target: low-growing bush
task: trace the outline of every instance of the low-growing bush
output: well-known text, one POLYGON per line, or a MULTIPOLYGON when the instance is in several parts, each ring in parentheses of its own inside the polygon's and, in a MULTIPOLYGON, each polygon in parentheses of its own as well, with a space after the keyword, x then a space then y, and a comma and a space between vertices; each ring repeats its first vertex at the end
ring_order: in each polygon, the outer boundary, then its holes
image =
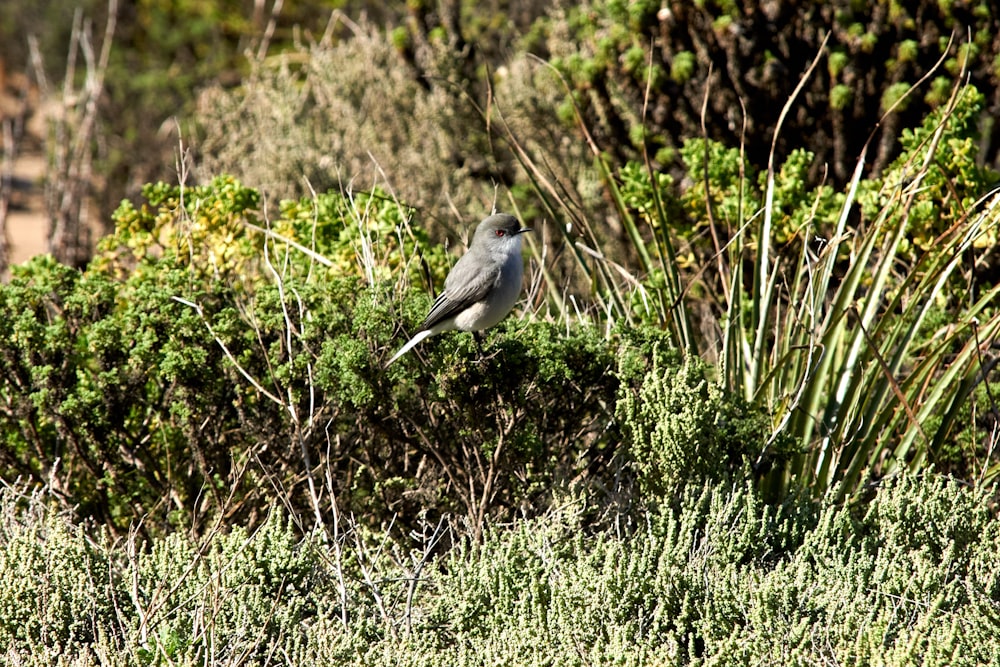
POLYGON ((623 387, 617 405, 616 413, 645 499, 669 498, 688 485, 761 474, 789 457, 795 444, 786 438, 778 439, 776 446, 766 447, 770 433, 770 420, 767 414, 745 402, 741 397, 730 395, 717 380, 712 379, 709 367, 695 356, 682 360, 676 351, 654 347, 648 370, 635 383, 635 387, 623 387))
POLYGON ((344 520, 338 532, 304 538, 275 512, 254 532, 235 527, 194 539, 179 532, 141 544, 133 536, 119 541, 79 528, 37 496, 22 497, 9 488, 0 491, 0 653, 9 665, 285 664, 480 665, 486 660, 502 664, 775 665, 827 663, 905 665, 995 664, 1000 653, 1000 563, 1000 529, 985 489, 976 491, 934 474, 894 479, 880 487, 865 509, 797 497, 776 505, 764 503, 749 484, 688 485, 674 504, 643 513, 636 525, 594 527, 585 498, 567 496, 545 515, 487 527, 480 541, 462 537, 449 553, 432 555, 445 527, 410 536, 405 544, 390 547, 383 534, 344 520))

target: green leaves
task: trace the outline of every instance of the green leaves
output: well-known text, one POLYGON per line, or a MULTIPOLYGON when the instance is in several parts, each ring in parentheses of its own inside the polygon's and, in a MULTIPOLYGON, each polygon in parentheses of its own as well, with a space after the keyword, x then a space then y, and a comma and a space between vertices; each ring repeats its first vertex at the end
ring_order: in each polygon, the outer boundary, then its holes
POLYGON ((635 388, 624 387, 617 402, 616 415, 620 421, 624 438, 639 474, 640 485, 647 500, 670 497, 687 486, 754 474, 771 466, 775 457, 786 458, 790 452, 776 446, 765 452, 769 428, 767 415, 742 401, 739 396, 729 395, 723 387, 710 379, 710 367, 693 356, 679 362, 677 357, 654 349, 649 368, 635 388))
POLYGON ((585 499, 569 496, 545 515, 489 527, 479 541, 461 538, 435 556, 429 534, 415 534, 397 548, 357 523, 343 519, 342 532, 304 538, 276 512, 266 515, 257 531, 236 527, 193 539, 184 530, 140 544, 135 535, 119 540, 81 530, 37 496, 18 496, 11 487, 0 491, 0 636, 6 655, 30 666, 51 664, 53 655, 104 656, 128 665, 262 663, 280 653, 284 664, 481 665, 485 655, 501 664, 701 664, 777 664, 822 662, 838 656, 890 666, 953 664, 956 656, 987 665, 1000 650, 996 631, 1000 535, 986 489, 976 490, 935 475, 902 476, 873 488, 871 500, 861 512, 832 501, 794 497, 774 505, 765 504, 748 483, 692 484, 636 521, 592 522, 585 499))
MULTIPOLYGON (((998 331, 1000 316, 991 304, 997 289, 993 284, 977 285, 977 275, 964 258, 994 244, 998 232, 997 197, 989 190, 999 177, 976 164, 975 124, 982 97, 972 88, 955 89, 951 103, 930 115, 920 128, 902 133, 905 151, 882 178, 863 179, 866 154, 860 156, 852 179, 841 192, 827 185, 807 186, 814 155, 797 148, 772 170, 757 176, 744 163, 740 151, 702 140, 689 140, 680 152, 688 169, 687 184, 678 194, 672 180, 662 180, 650 166, 628 165, 606 184, 640 260, 641 289, 605 277, 613 304, 627 300, 636 319, 664 323, 673 347, 718 359, 718 379, 729 394, 742 397, 771 419, 762 460, 778 454, 762 484, 776 498, 795 488, 855 494, 870 480, 906 468, 917 472, 946 453, 960 471, 971 467, 955 459, 955 438, 968 440, 979 427, 969 418, 968 397, 981 380, 983 347, 998 331), (697 337, 693 327, 678 324, 702 320, 697 337), (780 440, 794 441, 794 456, 790 454, 780 440)), ((668 405, 686 383, 649 377, 643 402, 623 404, 629 417, 644 425, 631 431, 656 440, 669 469, 707 471, 680 445, 692 435, 674 427, 677 413, 643 414, 644 405, 668 405)), ((706 434, 710 413, 686 415, 699 433, 706 434)), ((683 402, 689 406, 713 400, 704 392, 683 402)), ((642 458, 656 447, 639 437, 642 458)))
POLYGON ((0 378, 5 443, 0 460, 5 475, 59 486, 83 513, 119 530, 139 520, 154 535, 178 524, 202 529, 218 516, 255 515, 282 493, 295 512, 316 514, 314 474, 321 470, 346 511, 366 516, 376 525, 395 520, 404 531, 428 511, 465 513, 472 527, 530 504, 547 505, 545 489, 575 477, 603 474, 616 454, 606 434, 617 383, 612 353, 597 330, 511 322, 490 336, 482 355, 467 334, 442 335, 387 372, 382 366, 402 322, 419 321, 428 299, 410 296, 409 280, 444 274, 448 262, 443 249, 427 249, 426 233, 410 226, 406 210, 383 196, 330 194, 282 205, 282 216, 267 230, 256 225, 255 194, 229 179, 194 189, 150 186, 146 205, 120 209, 118 234, 106 241, 104 255, 82 274, 43 258, 24 268, 10 285, 0 287, 0 349, 5 372, 0 378))

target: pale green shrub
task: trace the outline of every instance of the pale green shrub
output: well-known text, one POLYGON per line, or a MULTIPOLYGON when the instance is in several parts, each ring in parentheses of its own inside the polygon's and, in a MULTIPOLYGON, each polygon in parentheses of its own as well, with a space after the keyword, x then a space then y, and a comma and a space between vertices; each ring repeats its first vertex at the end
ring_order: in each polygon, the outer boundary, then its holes
MULTIPOLYGON (((616 411, 626 443, 639 475, 640 484, 644 492, 655 497, 673 494, 687 484, 699 485, 708 480, 718 480, 733 474, 748 474, 771 463, 772 452, 764 452, 769 426, 767 416, 725 391, 722 385, 712 379, 709 366, 695 356, 679 361, 677 353, 654 349, 649 367, 633 388, 625 387, 620 391, 616 411)), ((783 451, 776 451, 781 457, 787 454, 783 451)))
POLYGON ((9 489, 0 492, 0 646, 16 654, 21 649, 28 649, 52 658, 76 645, 87 645, 97 640, 100 628, 110 629, 114 616, 113 600, 107 595, 110 577, 106 552, 90 540, 83 527, 71 524, 63 517, 45 508, 39 498, 31 498, 29 509, 17 511, 9 489))
POLYGON ((5 665, 213 665, 411 665, 456 666, 489 664, 752 665, 845 664, 914 665, 1000 665, 1000 523, 988 503, 989 490, 972 490, 940 476, 887 480, 865 508, 795 498, 775 507, 762 502, 751 485, 688 487, 674 503, 638 517, 639 521, 601 528, 590 523, 585 499, 569 499, 546 516, 488 528, 481 542, 465 540, 434 558, 426 541, 393 545, 346 522, 325 541, 298 538, 295 531, 274 516, 252 535, 238 528, 212 535, 200 544, 177 533, 146 546, 87 533, 34 498, 20 504, 11 490, 0 491, 0 599, 5 665))

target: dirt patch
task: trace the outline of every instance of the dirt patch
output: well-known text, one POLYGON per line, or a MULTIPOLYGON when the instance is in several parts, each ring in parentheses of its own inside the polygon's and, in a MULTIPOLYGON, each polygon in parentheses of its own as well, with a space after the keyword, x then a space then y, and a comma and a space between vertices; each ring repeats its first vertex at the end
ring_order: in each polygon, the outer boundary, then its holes
POLYGON ((13 166, 11 199, 6 221, 6 230, 9 243, 9 260, 11 265, 21 263, 37 255, 48 251, 47 239, 49 226, 49 220, 44 207, 44 178, 47 165, 44 155, 28 153, 17 157, 13 166))
POLYGON ((5 233, 8 246, 8 261, 10 265, 18 264, 47 251, 49 222, 44 199, 44 179, 48 165, 45 157, 44 144, 47 131, 44 116, 39 112, 41 102, 38 90, 24 73, 6 71, 4 59, 0 56, 0 161, 3 179, 0 189, 0 217, 6 209, 6 219, 0 219, 0 231, 5 233))

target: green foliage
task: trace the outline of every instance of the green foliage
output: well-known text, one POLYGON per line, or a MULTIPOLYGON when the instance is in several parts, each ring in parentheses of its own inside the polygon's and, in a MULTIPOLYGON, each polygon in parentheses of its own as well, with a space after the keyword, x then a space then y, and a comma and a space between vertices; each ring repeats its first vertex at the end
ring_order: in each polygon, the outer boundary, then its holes
MULTIPOLYGON (((669 192, 673 186, 673 180, 669 174, 657 172, 653 176, 655 180, 655 187, 649 173, 641 164, 631 162, 622 167, 620 174, 620 194, 623 204, 630 210, 635 212, 643 222, 649 225, 656 224, 660 219, 656 208, 657 192, 669 192)), ((683 220, 679 213, 678 206, 672 201, 662 202, 676 214, 678 228, 683 220)))
POLYGON ((685 83, 694 74, 695 68, 695 55, 687 50, 677 54, 671 64, 671 78, 678 83, 685 83))
POLYGON ((845 69, 849 62, 849 57, 843 50, 832 50, 828 56, 828 68, 831 78, 836 79, 845 69))
POLYGON ((880 108, 883 113, 888 113, 891 109, 894 111, 905 109, 909 99, 906 95, 911 87, 909 83, 903 82, 899 82, 890 86, 883 92, 880 103, 880 108))
POLYGON ((191 187, 173 186, 162 182, 145 186, 142 193, 145 203, 137 210, 130 200, 123 200, 114 215, 115 233, 102 239, 96 266, 111 269, 123 260, 119 255, 128 251, 137 260, 165 252, 200 271, 227 274, 243 269, 248 257, 258 254, 261 244, 251 245, 244 222, 255 223, 260 196, 257 191, 246 187, 231 177, 219 176, 207 185, 191 187))
MULTIPOLYGON (((815 156, 809 150, 795 149, 786 157, 774 179, 771 204, 771 231, 773 242, 784 245, 796 239, 802 231, 818 221, 824 221, 831 226, 844 204, 845 196, 829 186, 810 187, 808 173, 815 156)), ((766 192, 767 184, 766 174, 761 174, 759 180, 760 192, 766 192)), ((753 226, 749 232, 751 239, 758 230, 753 226)))
POLYGON ((679 362, 676 354, 664 353, 654 348, 649 369, 634 389, 625 389, 617 404, 616 414, 621 423, 624 439, 635 462, 641 487, 647 499, 669 497, 688 484, 700 485, 705 482, 748 474, 751 470, 765 465, 762 459, 769 430, 769 420, 765 414, 757 413, 738 397, 727 396, 723 387, 709 379, 709 368, 695 357, 679 362))
MULTIPOLYGON (((793 482, 819 489, 837 488, 856 493, 867 476, 878 476, 902 467, 918 470, 955 436, 956 420, 982 363, 975 344, 968 344, 968 330, 982 316, 990 338, 998 324, 989 289, 972 302, 953 290, 963 290, 969 278, 961 272, 959 258, 996 234, 995 203, 974 210, 971 200, 951 228, 923 226, 937 202, 880 181, 862 181, 857 171, 856 180, 843 195, 824 190, 796 198, 803 217, 793 218, 804 243, 797 256, 770 258, 769 246, 757 241, 752 293, 745 293, 743 274, 734 270, 728 316, 744 320, 727 319, 727 331, 735 337, 726 343, 724 367, 732 385, 752 401, 775 409, 775 432, 798 438, 803 454, 794 458, 778 486, 793 482), (856 197, 871 220, 862 233, 850 238, 843 234, 856 197), (945 328, 933 327, 934 305, 954 299, 954 306, 945 328), (920 426, 933 414, 945 415, 934 432, 920 426), (892 276, 900 261, 911 267, 902 282, 892 276), (910 243, 928 243, 927 252, 914 259, 910 243), (783 315, 778 290, 788 293, 783 315), (817 250, 808 247, 814 238, 825 241, 817 250)), ((903 155, 889 178, 904 179, 904 165, 911 170, 908 177, 930 185, 937 181, 951 193, 964 189, 950 177, 941 178, 935 162, 923 158, 928 142, 906 143, 915 152, 903 155)), ((766 198, 757 239, 779 238, 785 167, 766 182, 766 198)), ((940 126, 941 145, 971 129, 962 92, 956 105, 927 123, 919 134, 927 139, 940 126)), ((981 175, 966 152, 962 165, 981 175)), ((736 257, 747 247, 740 237, 736 257)))
POLYGON ((979 504, 984 497, 935 479, 920 483, 907 480, 890 485, 875 498, 872 513, 859 521, 843 508, 792 502, 772 510, 744 489, 721 488, 684 494, 678 509, 652 516, 650 529, 621 542, 605 534, 586 536, 570 517, 492 533, 481 550, 467 552, 451 562, 448 572, 461 596, 442 606, 430 625, 449 629, 444 647, 491 644, 495 655, 524 662, 557 656, 564 650, 595 664, 789 664, 848 657, 863 662, 884 660, 886 664, 950 663, 952 655, 967 653, 987 662, 996 642, 989 629, 996 621, 996 565, 985 586, 968 583, 999 536, 994 520, 979 504), (896 537, 908 528, 899 511, 927 530, 942 522, 980 537, 957 542, 954 550, 942 552, 901 549, 896 537), (959 508, 953 519, 932 508, 938 503, 955 503, 959 508))
POLYGON ((94 644, 103 633, 111 629, 114 618, 114 611, 110 600, 94 592, 107 590, 111 577, 103 550, 92 542, 82 527, 73 525, 51 510, 27 514, 15 513, 11 490, 2 490, 3 518, 0 522, 0 633, 0 644, 15 654, 36 649, 41 657, 73 653, 78 646, 94 644))
POLYGON ((975 491, 939 476, 898 478, 878 487, 866 509, 855 511, 835 503, 794 498, 769 506, 747 484, 692 485, 630 526, 594 527, 584 499, 569 499, 544 516, 490 527, 479 542, 465 539, 436 557, 427 538, 416 537, 406 551, 385 548, 381 536, 347 523, 324 539, 306 538, 273 514, 253 533, 240 528, 212 533, 198 542, 175 532, 146 544, 88 534, 34 498, 17 497, 11 488, 0 491, 0 631, 6 661, 26 665, 103 663, 121 665, 266 663, 278 654, 283 664, 478 665, 485 659, 502 664, 740 664, 785 665, 836 661, 888 665, 952 665, 958 655, 971 664, 992 664, 998 654, 1000 525, 989 505, 989 489, 975 491))
MULTIPOLYGON (((693 24, 657 2, 556 7, 529 36, 552 55, 552 70, 514 59, 495 72, 485 106, 476 107, 481 49, 450 52, 464 35, 429 3, 413 2, 414 19, 388 37, 370 27, 263 63, 243 88, 202 98, 218 112, 206 153, 252 166, 278 186, 332 183, 341 165, 387 165, 412 177, 406 186, 434 198, 463 182, 458 209, 481 208, 503 181, 536 218, 550 218, 596 307, 580 312, 543 251, 539 282, 560 318, 511 318, 479 342, 457 333, 430 339, 389 370, 381 364, 421 319, 450 259, 411 218, 415 211, 384 191, 343 189, 261 209, 262 196, 228 176, 197 187, 147 186, 142 204, 123 203, 97 260, 82 274, 41 258, 19 269, 0 292, 0 474, 49 492, 52 505, 106 525, 116 538, 88 535, 31 500, 5 493, 0 534, 0 644, 21 662, 52 663, 36 646, 89 660, 118 653, 125 664, 252 662, 401 664, 546 663, 640 664, 945 663, 962 654, 984 663, 996 654, 998 532, 988 484, 999 472, 991 439, 993 399, 984 355, 1000 331, 997 290, 961 263, 995 242, 998 198, 978 198, 998 179, 977 163, 980 93, 934 82, 923 100, 941 107, 899 142, 904 153, 876 179, 863 178, 864 150, 854 176, 816 187, 822 136, 760 152, 671 130, 662 97, 700 86, 698 52, 676 28, 693 24), (563 121, 595 130, 575 144, 550 125, 558 107, 563 121), (975 483, 972 490, 927 474, 930 461, 975 483), (460 517, 442 538, 444 516, 460 517), (272 514, 280 501, 292 523, 272 514)), ((831 106, 848 125, 860 108, 847 86, 866 70, 904 81, 927 54, 901 5, 888 10, 907 29, 893 41, 854 4, 837 8, 837 44, 808 102, 831 106)), ((713 28, 709 44, 730 55, 739 2, 684 7, 713 28)), ((790 54, 764 43, 741 86, 781 88, 790 54)), ((749 137, 769 137, 756 95, 747 95, 749 137)), ((988 51, 976 40, 945 66, 950 77, 988 51)), ((739 127, 726 90, 708 100, 730 114, 712 127, 739 127)), ((887 107, 904 91, 868 81, 887 107)), ((477 36, 502 32, 499 21, 473 21, 477 36)))
POLYGON ((83 512, 122 526, 156 504, 169 489, 177 501, 191 504, 200 492, 192 468, 209 460, 215 472, 224 470, 215 457, 228 445, 224 437, 215 451, 205 437, 231 413, 231 388, 211 337, 193 311, 170 298, 178 292, 216 306, 220 295, 192 290, 187 272, 177 269, 135 274, 128 282, 118 282, 99 271, 81 274, 42 257, 19 269, 10 284, 3 287, 4 324, 0 326, 0 346, 3 350, 4 448, 0 461, 6 478, 21 476, 58 486, 83 512), (197 450, 204 443, 210 451, 197 450))
POLYGON ((228 179, 198 188, 149 187, 147 204, 119 209, 120 232, 106 241, 100 258, 83 274, 43 258, 18 269, 11 283, 0 288, 4 448, 0 452, 3 475, 58 487, 80 512, 119 530, 140 519, 154 533, 179 524, 202 529, 218 515, 254 517, 284 488, 293 509, 307 516, 317 499, 306 471, 325 470, 343 508, 377 525, 394 520, 404 530, 426 512, 464 513, 475 530, 492 514, 505 515, 522 506, 546 507, 549 489, 574 478, 599 480, 614 460, 614 443, 605 436, 617 388, 613 351, 595 329, 583 327, 570 334, 550 323, 508 324, 490 337, 482 355, 462 333, 431 341, 388 372, 383 367, 402 315, 416 325, 429 301, 405 296, 410 275, 440 281, 447 262, 443 249, 424 249, 427 236, 410 226, 400 207, 384 196, 326 194, 313 201, 287 202, 269 231, 256 224, 256 193, 228 179), (380 278, 391 272, 399 282, 392 286, 380 278))
POLYGON ((379 188, 371 192, 349 193, 330 192, 296 200, 283 200, 280 205, 280 219, 274 223, 273 229, 284 238, 291 239, 323 256, 337 275, 362 275, 370 282, 383 281, 405 274, 414 279, 431 278, 436 285, 443 282, 448 262, 444 247, 431 243, 424 227, 411 225, 412 210, 402 205, 379 188), (428 270, 434 272, 430 277, 423 274, 428 270), (411 261, 419 256, 419 261, 411 261))
POLYGON ((837 84, 830 90, 830 107, 836 110, 841 110, 847 107, 853 100, 853 94, 848 86, 841 84, 837 84))
MULTIPOLYGON (((843 193, 807 185, 812 153, 795 150, 772 172, 755 176, 739 151, 696 139, 682 149, 691 186, 675 194, 673 178, 632 162, 613 176, 603 158, 596 161, 647 277, 629 293, 621 292, 608 265, 591 264, 613 314, 662 326, 671 347, 690 352, 705 344, 692 329, 692 303, 722 286, 716 312, 722 336, 718 385, 689 362, 680 376, 626 361, 628 344, 586 328, 567 334, 549 324, 506 325, 481 359, 463 334, 432 340, 388 373, 379 367, 395 335, 392 322, 418 323, 429 301, 399 297, 412 281, 440 282, 448 261, 409 220, 409 211, 382 193, 333 193, 282 203, 276 220, 261 225, 257 193, 226 177, 197 188, 150 186, 145 206, 122 205, 118 233, 105 243, 100 261, 82 276, 40 264, 10 286, 10 327, 12 377, 19 378, 5 467, 42 481, 55 464, 84 511, 121 527, 168 490, 176 500, 171 521, 204 520, 229 503, 250 514, 267 497, 257 475, 304 485, 299 466, 328 466, 346 508, 383 522, 388 507, 410 520, 426 510, 463 513, 477 527, 494 511, 501 515, 526 502, 547 503, 543 490, 571 478, 597 479, 613 468, 615 442, 604 428, 615 406, 643 491, 663 496, 685 479, 718 479, 749 468, 775 499, 795 487, 856 493, 869 477, 884 475, 903 465, 917 471, 929 460, 954 461, 965 423, 957 423, 976 381, 976 349, 955 326, 931 348, 923 340, 934 331, 929 305, 946 299, 964 247, 974 247, 992 228, 992 208, 969 220, 975 235, 955 227, 899 286, 888 281, 921 206, 890 197, 862 214, 877 217, 864 236, 844 234, 853 201, 876 202, 881 182, 857 180, 843 193), (682 290, 682 273, 691 265, 720 269, 682 290), (253 443, 298 442, 298 447, 267 446, 258 456, 253 443), (933 413, 937 430, 931 435, 921 426, 933 413), (412 456, 427 462, 413 475, 412 456), (413 365, 422 358, 441 373, 413 365), (252 456, 258 471, 241 472, 252 456)), ((906 140, 922 152, 928 135, 959 142, 971 131, 976 95, 962 93, 953 106, 906 140)), ((961 317, 965 327, 979 316, 985 340, 997 326, 986 292, 961 317)), ((956 170, 967 169, 971 153, 955 155, 956 170)))
POLYGON ((215 651, 217 661, 224 656, 241 656, 245 660, 266 660, 271 642, 296 636, 300 623, 315 616, 317 601, 310 593, 317 587, 321 558, 310 541, 301 541, 292 528, 271 515, 253 534, 238 526, 199 545, 175 532, 155 542, 147 549, 140 549, 127 564, 112 560, 113 565, 125 566, 132 570, 137 593, 127 598, 137 614, 128 613, 128 633, 143 640, 138 644, 138 659, 145 664, 164 664, 185 657, 189 660, 205 659, 215 651))
MULTIPOLYGON (((373 429, 363 440, 377 436, 383 443, 365 473, 406 479, 405 458, 383 448, 392 442, 442 464, 427 467, 427 481, 418 481, 427 492, 446 483, 455 490, 442 498, 439 508, 466 514, 474 524, 482 519, 488 491, 493 507, 546 507, 552 489, 575 477, 604 485, 615 454, 614 441, 607 438, 607 429, 618 383, 613 373, 614 353, 597 330, 583 326, 568 334, 562 327, 539 322, 529 324, 508 322, 488 339, 481 357, 469 337, 458 335, 430 340, 390 369, 388 379, 375 375, 376 383, 392 382, 395 387, 390 402, 360 406, 361 413, 348 417, 373 429)), ((379 395, 377 390, 343 388, 354 395, 379 395)), ((361 382, 373 383, 371 372, 355 373, 361 382)), ((392 507, 404 500, 389 497, 385 500, 392 507)), ((339 382, 344 370, 330 376, 339 382)))
POLYGON ((684 191, 681 197, 681 203, 688 218, 703 225, 710 221, 709 206, 717 220, 730 226, 738 226, 745 213, 756 209, 759 204, 754 192, 747 191, 745 181, 753 181, 753 173, 738 149, 726 147, 716 142, 707 142, 702 139, 687 140, 679 152, 692 181, 692 186, 684 191))
POLYGON ((263 660, 274 641, 293 641, 303 620, 315 616, 317 600, 310 596, 320 572, 319 555, 273 515, 252 534, 240 528, 214 535, 198 545, 178 531, 144 547, 131 535, 127 541, 115 542, 100 532, 89 534, 42 504, 37 497, 18 499, 9 487, 1 495, 3 519, 0 525, 0 571, 4 583, 0 587, 0 636, 7 659, 23 664, 53 664, 57 656, 91 657, 102 651, 117 664, 152 665, 211 660, 216 665, 235 658, 263 660))
POLYGON ((369 193, 326 192, 313 198, 281 201, 277 220, 261 221, 260 193, 229 176, 221 176, 204 186, 186 187, 161 183, 146 185, 142 194, 146 201, 138 209, 126 199, 115 213, 115 233, 104 238, 92 268, 123 276, 139 262, 157 262, 162 256, 192 270, 192 279, 242 282, 248 289, 271 271, 265 263, 295 262, 297 271, 306 274, 314 270, 327 270, 338 277, 359 276, 373 282, 406 271, 415 279, 430 271, 435 279, 441 280, 448 264, 443 250, 429 243, 427 232, 410 224, 411 212, 377 188, 369 193), (277 239, 287 244, 282 257, 267 255, 268 239, 277 239), (420 249, 419 262, 412 261, 420 249))
MULTIPOLYGON (((904 129, 900 137, 903 153, 890 166, 882 178, 873 181, 860 197, 866 216, 876 217, 879 209, 893 199, 902 188, 908 197, 912 181, 919 177, 921 193, 906 210, 908 235, 920 250, 929 250, 939 236, 974 210, 977 201, 1000 181, 1000 175, 977 162, 978 125, 984 102, 983 94, 969 86, 957 90, 954 103, 941 107, 929 114, 919 127, 904 129)), ((975 248, 993 247, 997 242, 996 229, 988 228, 975 240, 975 248)))
POLYGON ((934 453, 934 463, 940 469, 946 469, 963 479, 971 480, 974 484, 1000 476, 1000 463, 995 461, 993 432, 997 402, 1000 397, 1000 385, 993 379, 976 385, 967 400, 960 403, 954 416, 940 414, 929 416, 926 428, 930 433, 951 427, 954 432, 953 439, 943 441, 934 453), (953 424, 949 423, 949 416, 953 424))
MULTIPOLYGON (((850 178, 853 157, 859 153, 884 111, 903 98, 895 110, 904 125, 913 125, 925 116, 933 102, 915 94, 903 100, 909 82, 920 80, 942 55, 950 55, 941 72, 949 89, 964 82, 961 67, 983 91, 997 88, 989 52, 997 18, 981 11, 960 17, 939 11, 934 0, 908 5, 889 3, 883 10, 850 0, 837 0, 828 9, 835 20, 825 34, 816 32, 811 8, 804 5, 780 11, 747 2, 699 2, 647 10, 644 3, 630 3, 628 13, 616 3, 587 2, 564 6, 537 21, 548 27, 547 51, 574 94, 583 124, 618 166, 641 158, 641 150, 631 150, 629 139, 641 125, 649 135, 663 136, 672 149, 705 133, 729 146, 742 145, 755 170, 765 169, 783 105, 801 78, 804 66, 816 53, 828 52, 827 68, 815 71, 805 82, 798 113, 786 115, 776 141, 779 156, 806 145, 817 154, 808 185, 816 185, 824 164, 831 170, 824 176, 839 187, 850 178), (727 63, 733 86, 714 84, 706 91, 713 59, 693 54, 716 53, 727 63), (663 77, 647 90, 645 77, 636 76, 649 63, 669 66, 669 77, 663 77), (974 24, 971 42, 950 43, 947 36, 974 24), (582 63, 595 63, 598 70, 583 78, 576 75, 582 63), (850 104, 850 100, 874 95, 881 105, 850 104), (927 34, 942 35, 940 42, 925 39, 927 34)), ((889 141, 874 159, 880 170, 899 152, 889 141)))

